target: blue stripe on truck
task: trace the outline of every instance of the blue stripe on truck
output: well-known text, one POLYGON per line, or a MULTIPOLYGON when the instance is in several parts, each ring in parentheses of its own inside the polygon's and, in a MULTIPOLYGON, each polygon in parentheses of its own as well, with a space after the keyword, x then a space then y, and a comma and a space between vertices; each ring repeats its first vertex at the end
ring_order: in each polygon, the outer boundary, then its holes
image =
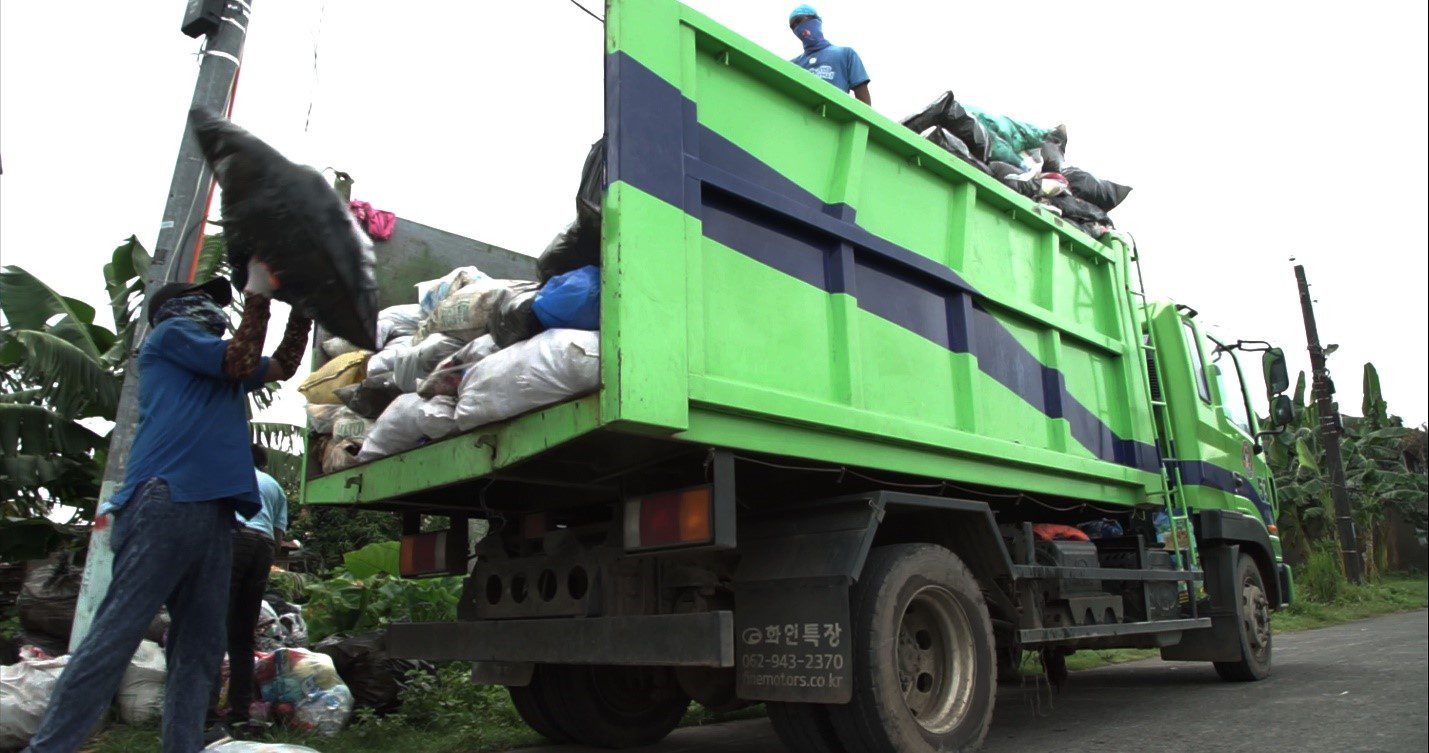
POLYGON ((616 52, 606 58, 607 93, 608 180, 625 182, 700 219, 705 236, 770 267, 830 293, 853 295, 860 308, 954 352, 975 355, 979 369, 1051 418, 1067 419, 1073 438, 1101 460, 1158 474, 1162 458, 1154 445, 1120 436, 1068 391, 1063 374, 1045 365, 983 306, 977 290, 952 269, 855 225, 853 206, 827 203, 698 121, 695 103, 627 54, 616 52))

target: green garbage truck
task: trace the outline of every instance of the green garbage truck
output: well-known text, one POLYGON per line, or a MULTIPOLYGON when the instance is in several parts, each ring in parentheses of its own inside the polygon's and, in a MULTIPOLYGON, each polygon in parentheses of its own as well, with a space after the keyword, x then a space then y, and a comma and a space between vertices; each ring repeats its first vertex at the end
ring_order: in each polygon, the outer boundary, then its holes
MULTIPOLYGON (((1289 410, 1284 356, 1261 342, 1220 342, 1204 334, 1192 308, 1145 298, 1135 246, 1115 234, 1096 239, 870 108, 674 0, 609 0, 604 34, 606 179, 600 219, 600 386, 587 394, 324 476, 310 458, 303 502, 392 512, 403 520, 403 573, 465 577, 457 622, 393 624, 387 640, 395 656, 474 663, 474 681, 505 685, 528 724, 551 739, 614 748, 652 743, 671 731, 692 699, 716 709, 763 702, 783 743, 797 752, 907 753, 975 749, 988 731, 998 682, 1032 651, 1054 675, 1076 649, 1149 646, 1167 659, 1210 662, 1226 681, 1261 680, 1271 671, 1271 614, 1293 598, 1275 529, 1276 490, 1259 445, 1289 410), (1249 353, 1256 352, 1268 394, 1249 394, 1249 353)), ((378 271, 386 305, 410 302, 411 285, 486 256, 425 245, 381 249, 378 271)), ((535 275, 534 265, 502 256, 500 276, 535 275)))

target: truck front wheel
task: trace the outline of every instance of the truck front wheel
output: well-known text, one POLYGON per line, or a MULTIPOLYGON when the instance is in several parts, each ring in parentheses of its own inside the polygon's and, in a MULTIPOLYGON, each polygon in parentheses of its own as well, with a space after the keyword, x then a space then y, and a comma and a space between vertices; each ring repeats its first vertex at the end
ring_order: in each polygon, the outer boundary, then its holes
POLYGON ((671 672, 667 668, 615 666, 547 665, 539 668, 532 687, 554 727, 570 739, 586 745, 605 748, 626 748, 653 744, 666 736, 678 725, 691 700, 680 689, 671 672))
POLYGON ((854 649, 853 699, 846 708, 830 708, 832 724, 849 753, 926 753, 975 750, 982 743, 990 725, 996 690, 995 643, 987 607, 975 577, 954 553, 940 546, 922 544, 883 546, 872 551, 851 597, 854 649))
POLYGON ((1237 619, 1240 643, 1240 660, 1214 663, 1214 667, 1221 678, 1228 681, 1242 682, 1257 681, 1265 678, 1270 674, 1272 637, 1270 604, 1262 575, 1253 558, 1243 553, 1238 558, 1236 577, 1237 589, 1237 619))

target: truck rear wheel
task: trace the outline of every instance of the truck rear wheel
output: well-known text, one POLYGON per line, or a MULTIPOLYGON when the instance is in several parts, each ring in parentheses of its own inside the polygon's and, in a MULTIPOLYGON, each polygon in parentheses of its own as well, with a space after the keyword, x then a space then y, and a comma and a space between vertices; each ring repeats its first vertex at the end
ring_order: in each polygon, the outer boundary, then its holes
POLYGON ((594 747, 625 748, 652 744, 664 738, 678 725, 689 704, 689 697, 680 690, 671 672, 667 668, 647 667, 565 665, 546 665, 538 675, 539 682, 532 685, 555 727, 573 741, 594 747))
POLYGON ((1238 558, 1236 578, 1237 588, 1237 619, 1239 630, 1241 659, 1234 661, 1213 663, 1218 675, 1224 680, 1238 682, 1258 681, 1270 675, 1271 663, 1272 633, 1269 600, 1260 570, 1251 557, 1242 553, 1238 558))
POLYGON ((844 748, 839 740, 829 715, 830 709, 840 709, 821 704, 766 702, 766 709, 777 736, 792 753, 844 753, 844 748))
POLYGON ((524 722, 534 731, 555 743, 571 742, 571 737, 561 730, 546 707, 539 691, 543 667, 537 667, 530 686, 508 686, 507 689, 515 709, 524 722))
POLYGON ((990 725, 996 690, 996 657, 991 622, 978 582, 957 556, 943 547, 925 544, 883 546, 872 551, 851 597, 854 648, 853 699, 847 707, 830 709, 829 717, 848 753, 927 753, 974 750, 982 743, 990 725))

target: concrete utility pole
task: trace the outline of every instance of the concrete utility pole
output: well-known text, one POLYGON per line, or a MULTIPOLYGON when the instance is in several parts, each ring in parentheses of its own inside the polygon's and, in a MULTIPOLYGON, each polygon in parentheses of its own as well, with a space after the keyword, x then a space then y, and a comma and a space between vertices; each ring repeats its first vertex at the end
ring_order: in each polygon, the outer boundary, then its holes
MULTIPOLYGON (((212 176, 187 119, 151 264, 145 282, 146 296, 164 283, 194 280, 212 186, 212 176)), ((187 0, 182 32, 205 40, 191 105, 219 113, 227 113, 238 75, 253 0, 187 0)), ((138 422, 138 353, 149 327, 141 309, 123 384, 99 499, 105 500, 123 484, 127 458, 138 422)), ((85 634, 111 582, 113 556, 109 542, 108 516, 94 522, 69 647, 73 652, 85 634)))
POLYGON ((1330 477, 1331 494, 1336 516, 1337 531, 1345 573, 1351 583, 1358 584, 1362 582, 1363 562, 1357 547, 1357 540, 1351 504, 1349 499, 1340 442, 1341 422, 1337 404, 1332 401, 1334 388, 1327 368, 1325 354, 1321 346, 1303 265, 1296 265, 1294 269, 1298 285, 1312 371, 1312 393, 1316 404, 1319 419, 1318 432, 1330 477))

